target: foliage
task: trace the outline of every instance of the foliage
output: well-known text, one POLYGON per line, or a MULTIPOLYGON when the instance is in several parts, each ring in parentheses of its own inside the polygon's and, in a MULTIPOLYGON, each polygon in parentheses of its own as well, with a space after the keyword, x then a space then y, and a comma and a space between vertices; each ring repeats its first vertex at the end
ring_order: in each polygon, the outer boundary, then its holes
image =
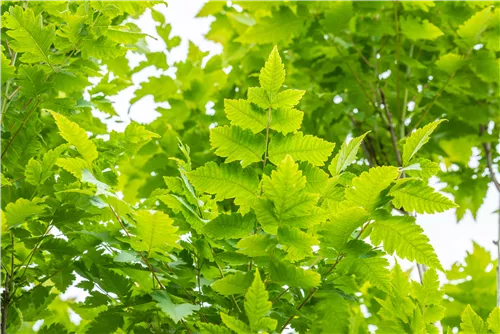
POLYGON ((490 147, 498 138, 498 81, 493 75, 498 68, 498 8, 483 3, 429 2, 275 2, 207 3, 198 15, 216 17, 206 37, 223 45, 223 53, 210 58, 191 42, 185 61, 167 62, 169 51, 180 43, 162 13, 162 5, 149 2, 2 2, 2 199, 2 333, 30 333, 36 321, 43 320, 39 333, 160 333, 167 332, 240 333, 279 332, 289 326, 298 332, 327 333, 365 333, 372 324, 381 332, 438 333, 437 323, 466 332, 498 332, 499 310, 495 308, 495 262, 477 245, 466 261, 445 272, 449 282, 440 287, 437 272, 445 270, 412 213, 439 213, 457 207, 457 218, 479 209, 498 153, 490 147), (156 102, 159 116, 149 124, 129 123, 123 131, 108 131, 104 120, 120 120, 114 102, 124 90, 133 91, 132 106, 148 96, 156 102), (150 52, 146 36, 133 21, 142 15, 155 21, 157 36, 168 52, 150 52), (398 264, 390 269, 387 254, 429 266, 421 283, 412 281, 398 264), (455 202, 428 185, 428 178, 438 175, 448 186, 444 189, 455 197, 455 202), (72 285, 86 293, 84 302, 60 297, 72 285), (152 66, 158 75, 136 85, 134 75, 152 66), (478 166, 469 166, 473 146, 482 150, 478 166), (142 60, 135 68, 129 65, 127 54, 140 55, 142 60), (72 312, 80 315, 80 323, 69 320, 72 312), (215 113, 207 112, 211 101, 215 113), (390 78, 381 73, 390 69, 390 78))

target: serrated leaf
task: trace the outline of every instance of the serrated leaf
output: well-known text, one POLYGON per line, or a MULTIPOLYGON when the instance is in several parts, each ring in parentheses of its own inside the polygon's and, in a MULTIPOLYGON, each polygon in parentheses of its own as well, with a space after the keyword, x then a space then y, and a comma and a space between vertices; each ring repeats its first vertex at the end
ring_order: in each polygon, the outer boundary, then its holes
POLYGON ((407 212, 428 213, 444 212, 449 209, 457 207, 457 205, 451 200, 439 193, 434 191, 434 189, 421 180, 408 180, 397 185, 392 188, 389 194, 394 197, 392 201, 393 205, 397 208, 404 208, 407 212))
POLYGON ((280 56, 278 50, 277 46, 274 46, 264 66, 260 71, 259 80, 261 87, 265 89, 271 102, 273 101, 277 93, 283 84, 285 77, 285 70, 280 56))
POLYGON ((257 176, 252 170, 244 169, 239 164, 224 164, 218 165, 213 162, 209 162, 204 166, 186 174, 198 192, 204 192, 216 195, 216 200, 220 201, 224 199, 235 198, 235 204, 240 206, 240 212, 243 214, 248 212, 251 203, 255 200, 259 182, 257 176))
POLYGON ((82 41, 80 46, 82 57, 85 59, 93 58, 100 59, 112 59, 117 57, 122 56, 126 53, 126 49, 122 47, 114 41, 104 36, 101 36, 96 39, 86 39, 82 41))
POLYGON ((285 135, 289 133, 289 132, 293 132, 299 129, 302 123, 303 118, 304 114, 302 111, 295 109, 285 109, 272 110, 272 115, 270 124, 270 128, 277 131, 282 133, 285 135))
POLYGON ((365 209, 358 207, 344 207, 346 208, 341 208, 331 216, 328 222, 324 223, 321 227, 322 243, 321 242, 322 248, 331 247, 335 248, 338 252, 344 249, 350 237, 354 231, 365 223, 369 217, 368 213, 365 209))
POLYGON ((80 158, 58 158, 56 161, 56 165, 62 168, 73 175, 74 176, 79 180, 83 179, 82 178, 82 174, 83 170, 87 169, 88 165, 86 161, 80 158))
POLYGON ((478 39, 483 31, 491 24, 494 17, 493 6, 486 6, 485 8, 477 12, 470 18, 461 25, 460 24, 457 34, 471 45, 475 43, 478 39))
POLYGON ((410 165, 404 168, 405 173, 410 176, 417 177, 424 179, 427 179, 438 174, 441 170, 438 163, 422 158, 417 159, 413 159, 410 165))
POLYGON ((93 142, 89 139, 85 130, 81 128, 78 124, 73 122, 69 120, 65 117, 55 112, 51 111, 51 113, 55 120, 59 130, 60 135, 69 143, 74 146, 83 157, 90 167, 92 163, 98 156, 97 148, 93 142))
POLYGON ((1 85, 2 85, 10 79, 14 77, 16 68, 12 65, 10 63, 12 62, 5 56, 4 52, 4 48, 5 47, 1 46, 1 57, 0 61, 1 67, 0 73, 2 74, 0 79, 1 81, 1 85))
POLYGON ((261 108, 266 110, 270 108, 270 101, 268 95, 268 94, 264 88, 258 87, 250 87, 248 90, 248 101, 255 104, 261 108))
POLYGON ((449 74, 451 74, 455 72, 464 66, 467 62, 464 58, 465 57, 461 56, 451 53, 449 53, 441 57, 437 62, 436 60, 436 66, 440 69, 444 71, 449 74))
POLYGON ((407 17, 402 17, 400 20, 401 27, 401 31, 409 38, 413 40, 434 40, 439 37, 443 35, 443 33, 438 27, 426 20, 421 21, 412 15, 407 17))
POLYGON ((286 251, 287 255, 286 258, 292 262, 299 261, 307 257, 312 255, 312 246, 319 246, 319 241, 315 237, 310 234, 304 232, 297 228, 284 226, 278 228, 277 234, 279 243, 285 246, 286 251))
POLYGON ((216 292, 220 294, 225 296, 245 294, 247 290, 251 285, 253 280, 253 275, 250 273, 237 272, 231 275, 226 275, 225 277, 214 282, 211 286, 216 292))
POLYGON ((9 43, 11 48, 17 52, 22 53, 21 60, 26 63, 32 63, 45 62, 50 65, 49 53, 50 55, 50 49, 55 37, 55 28, 53 24, 46 26, 43 25, 43 18, 40 14, 36 16, 31 8, 24 9, 20 6, 13 6, 9 8, 9 13, 4 15, 3 20, 3 26, 9 29, 6 34, 13 38, 9 43))
POLYGON ((267 120, 267 114, 253 110, 249 102, 245 100, 236 100, 224 99, 224 109, 228 119, 230 120, 232 125, 240 126, 242 128, 250 129, 253 133, 257 133, 261 131, 266 128, 267 120))
POLYGON ((426 144, 429 140, 431 135, 440 123, 441 123, 445 120, 437 120, 423 127, 418 129, 408 136, 404 144, 403 149, 403 165, 406 166, 415 155, 422 146, 426 144))
POLYGON ((278 226, 293 226, 302 228, 306 228, 317 224, 326 218, 319 208, 315 206, 318 197, 312 194, 305 193, 304 190, 306 179, 302 174, 297 165, 290 156, 286 156, 278 165, 277 170, 273 171, 270 176, 263 176, 262 183, 263 198, 254 204, 254 208, 259 222, 265 231, 276 235, 278 226))
POLYGON ((354 160, 361 145, 363 140, 368 133, 368 131, 362 135, 358 137, 354 138, 348 143, 344 142, 341 147, 339 151, 332 161, 328 168, 332 176, 338 175, 350 165, 354 160))
POLYGON ((269 235, 255 234, 241 239, 237 244, 238 252, 239 253, 252 257, 266 256, 268 255, 268 251, 276 246, 277 242, 274 238, 273 240, 269 235))
MULTIPOLYGON (((208 323, 200 323, 196 325, 200 328, 201 332, 201 333, 208 334, 232 334, 233 332, 229 329, 225 327, 208 323)), ((214 2, 211 2, 204 4, 207 5, 214 2)))
POLYGON ((486 325, 479 315, 476 314, 469 304, 467 306, 461 315, 461 322, 460 327, 462 331, 460 333, 469 334, 486 334, 487 332, 486 325))
POLYGON ((17 201, 9 203, 5 208, 6 221, 7 221, 9 227, 16 226, 25 222, 29 218, 34 216, 36 217, 42 214, 47 206, 41 204, 45 201, 43 199, 36 197, 32 200, 29 200, 22 198, 17 199, 17 201))
POLYGON ((424 273, 423 277, 422 284, 419 284, 413 281, 413 286, 414 294, 418 301, 420 305, 440 305, 443 299, 444 291, 440 289, 439 277, 435 269, 431 268, 424 273))
MULTIPOLYGON (((263 328, 262 321, 270 310, 272 306, 272 302, 268 301, 269 295, 264 284, 261 280, 259 270, 256 269, 253 282, 245 296, 245 302, 244 304, 245 312, 249 320, 251 330, 254 332, 267 329, 269 323, 265 322, 267 326, 263 328)), ((271 319, 274 324, 273 328, 269 328, 270 330, 274 330, 277 324, 277 320, 271 319)))
POLYGON ((300 101, 305 92, 304 90, 291 89, 287 89, 278 93, 271 101, 271 105, 273 109, 286 108, 292 108, 297 105, 300 101))
POLYGON ((269 145, 269 159, 272 163, 277 164, 283 160, 287 155, 291 155, 294 160, 303 161, 307 161, 316 166, 322 166, 328 158, 333 150, 335 144, 326 141, 320 138, 310 135, 303 135, 301 131, 296 133, 285 136, 281 135, 277 135, 273 137, 269 145))
POLYGON ((428 238, 421 227, 415 223, 415 218, 410 216, 391 216, 387 213, 381 213, 376 217, 375 222, 371 224, 372 230, 370 234, 370 239, 375 247, 383 243, 384 250, 391 255, 395 253, 401 258, 407 259, 419 263, 424 264, 432 268, 443 270, 440 262, 428 238))
POLYGON ((18 69, 18 73, 17 78, 18 84, 22 87, 20 90, 25 96, 29 98, 33 98, 37 97, 47 91, 50 87, 50 83, 45 81, 46 75, 42 67, 37 65, 34 66, 30 65, 21 65, 18 69))
POLYGON ((169 295, 166 291, 160 290, 162 291, 154 291, 152 295, 153 299, 157 301, 158 307, 164 312, 176 323, 184 319, 189 316, 195 311, 199 310, 200 306, 185 303, 181 304, 174 304, 171 299, 169 295))
POLYGON ((38 161, 33 158, 31 158, 28 163, 25 170, 25 181, 35 186, 39 185, 41 182, 42 166, 38 161))
POLYGON ((0 182, 2 187, 5 186, 10 186, 13 184, 2 174, 4 173, 0 173, 1 178, 1 182, 0 182))
POLYGON ((251 332, 249 327, 243 322, 231 316, 225 314, 225 313, 221 312, 220 315, 223 323, 230 329, 237 333, 246 334, 250 334, 251 332))
POLYGON ((284 7, 278 12, 273 13, 272 17, 268 16, 260 19, 258 24, 253 25, 249 28, 234 41, 245 44, 250 44, 254 43, 259 44, 267 44, 281 42, 286 43, 290 41, 292 37, 297 35, 303 30, 303 19, 295 14, 288 8, 284 7))
POLYGON ((210 141, 212 148, 215 148, 215 153, 219 156, 226 157, 226 163, 237 161, 241 161, 242 166, 245 167, 252 163, 261 161, 266 148, 266 144, 265 137, 261 134, 254 135, 250 130, 244 130, 237 126, 214 127, 210 132, 210 141))
MULTIPOLYGON (((356 276, 368 281, 378 288, 388 293, 392 293, 391 284, 389 277, 389 270, 387 269, 389 262, 384 258, 376 255, 374 256, 364 256, 353 260, 350 267, 350 271, 354 273, 356 276)), ((343 260, 347 262, 347 259, 343 260)))
POLYGON ((489 315, 487 321, 489 330, 496 334, 500 333, 500 307, 496 307, 489 315))
POLYGON ((345 194, 346 199, 352 203, 356 204, 368 210, 374 209, 378 202, 381 193, 399 176, 399 172, 396 167, 388 166, 383 166, 379 167, 371 168, 368 172, 364 172, 359 176, 352 180, 352 187, 346 189, 345 194))
POLYGON ((272 260, 270 267, 270 272, 272 280, 282 284, 286 284, 291 287, 295 287, 305 289, 310 289, 319 286, 321 280, 321 276, 316 272, 312 270, 306 270, 295 265, 291 264, 284 263, 277 260, 272 260))
POLYGON ((221 214, 216 217, 205 225, 203 226, 203 232, 210 237, 217 239, 238 239, 249 235, 255 225, 255 216, 248 214, 244 216, 238 213, 232 213, 230 214, 221 214))
POLYGON ((159 211, 152 213, 150 211, 142 210, 137 210, 134 215, 137 230, 136 234, 137 242, 133 244, 135 249, 141 251, 147 251, 149 253, 156 251, 164 251, 176 246, 176 243, 179 238, 176 232, 179 229, 173 225, 173 219, 166 214, 159 211))

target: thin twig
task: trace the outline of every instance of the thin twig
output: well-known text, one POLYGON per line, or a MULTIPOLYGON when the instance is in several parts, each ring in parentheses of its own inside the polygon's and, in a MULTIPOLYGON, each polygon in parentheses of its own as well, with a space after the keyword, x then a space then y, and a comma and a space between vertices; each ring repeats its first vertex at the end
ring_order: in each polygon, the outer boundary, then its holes
POLYGON ((385 95, 382 89, 380 88, 381 101, 384 106, 384 108, 388 122, 388 129, 390 133, 393 147, 398 165, 400 167, 402 167, 402 163, 401 156, 400 152, 397 146, 397 138, 394 129, 392 114, 389 110, 388 106, 385 99, 385 95))

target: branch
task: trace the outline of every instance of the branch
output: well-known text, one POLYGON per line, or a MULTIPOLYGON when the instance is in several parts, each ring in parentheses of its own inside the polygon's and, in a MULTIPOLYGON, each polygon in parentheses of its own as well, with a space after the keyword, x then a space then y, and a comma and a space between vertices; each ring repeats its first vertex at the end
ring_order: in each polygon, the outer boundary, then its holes
POLYGON ((392 113, 389 110, 388 106, 386 102, 385 97, 383 90, 379 87, 381 97, 381 101, 384 106, 384 109, 387 117, 388 123, 388 129, 390 133, 393 147, 397 161, 399 167, 402 167, 402 164, 401 155, 397 146, 397 138, 395 133, 394 128, 392 117, 392 113))
MULTIPOLYGON (((487 142, 482 144, 484 145, 483 146, 485 153, 487 161, 487 166, 489 170, 490 174, 491 181, 493 182, 498 192, 500 193, 500 183, 496 177, 495 170, 494 172, 493 166, 493 162, 491 150, 491 143, 487 142)), ((485 126, 481 125, 480 126, 480 135, 484 135, 483 134, 485 130, 485 126)))

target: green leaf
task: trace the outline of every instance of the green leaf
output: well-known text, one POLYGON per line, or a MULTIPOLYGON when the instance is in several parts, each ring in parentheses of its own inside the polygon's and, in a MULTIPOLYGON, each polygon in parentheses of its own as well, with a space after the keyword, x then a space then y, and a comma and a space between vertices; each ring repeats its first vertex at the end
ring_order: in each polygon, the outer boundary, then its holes
MULTIPOLYGON (((225 327, 208 323, 199 323, 196 325, 200 328, 201 332, 201 333, 208 334, 232 334, 233 332, 225 327)), ((204 5, 207 5, 215 2, 209 2, 204 5)))
POLYGON ((443 35, 443 33, 438 27, 426 20, 421 21, 412 15, 407 17, 402 17, 400 20, 401 27, 401 31, 409 38, 415 41, 418 40, 434 40, 439 37, 443 35))
POLYGON ((105 36, 101 36, 96 39, 86 39, 82 41, 80 46, 82 57, 85 59, 93 58, 100 59, 112 59, 117 57, 122 56, 126 53, 126 49, 122 47, 117 43, 112 40, 105 37, 105 36))
POLYGON ((46 205, 40 204, 44 202, 44 200, 40 198, 36 197, 32 200, 28 200, 23 198, 16 199, 18 201, 9 203, 5 208, 6 221, 7 221, 9 227, 17 226, 25 222, 29 218, 33 217, 37 217, 45 211, 46 205))
POLYGON ((237 333, 245 334, 249 334, 251 333, 250 329, 246 324, 239 320, 222 312, 220 314, 223 323, 230 329, 237 333))
POLYGON ((266 147, 265 137, 261 134, 254 135, 250 130, 244 130, 237 126, 214 127, 210 132, 210 141, 212 148, 215 148, 215 152, 218 156, 227 157, 226 162, 241 161, 241 165, 245 167, 254 162, 260 162, 265 151, 266 147))
POLYGON ((449 53, 441 57, 437 62, 436 60, 436 66, 440 69, 444 71, 449 74, 451 74, 455 72, 464 66, 467 62, 464 58, 463 56, 460 56, 453 53, 449 53))
POLYGON ((346 199, 352 203, 356 204, 370 211, 375 208, 382 192, 399 176, 399 172, 396 167, 388 166, 382 166, 380 167, 371 168, 368 172, 364 172, 359 176, 352 180, 352 187, 346 189, 345 194, 346 199))
POLYGON ((415 223, 415 218, 410 216, 391 216, 387 213, 380 213, 376 218, 374 223, 371 224, 372 230, 370 234, 370 239, 375 247, 383 243, 384 250, 391 255, 395 252, 399 257, 427 265, 432 268, 443 269, 439 260, 428 238, 421 227, 415 223))
POLYGON ((1 77, 1 85, 2 85, 10 79, 14 77, 16 68, 12 65, 10 63, 12 62, 5 56, 4 52, 4 48, 5 47, 1 46, 1 51, 2 49, 0 62, 1 64, 1 68, 0 73, 2 74, 1 77))
POLYGON ((500 59, 497 59, 493 51, 480 50, 475 52, 472 56, 472 60, 470 64, 470 67, 479 78, 484 81, 492 83, 498 82, 498 75, 497 75, 500 71, 500 59))
POLYGON ((39 185, 41 182, 42 166, 38 161, 33 158, 31 158, 28 163, 25 170, 25 181, 35 186, 39 185))
POLYGON ((335 144, 326 141, 320 138, 310 135, 303 135, 301 131, 297 133, 285 136, 281 135, 277 135, 273 137, 269 145, 269 159, 272 163, 277 164, 283 160, 287 155, 291 155, 294 160, 303 161, 307 161, 316 166, 322 166, 328 158, 333 150, 335 144))
POLYGON ((457 207, 457 205, 451 200, 439 193, 434 191, 434 189, 421 180, 404 180, 407 182, 402 182, 393 187, 390 192, 389 195, 394 197, 392 201, 393 205, 397 208, 403 208, 410 213, 414 211, 421 214, 426 213, 444 212, 449 209, 457 207))
POLYGON ((323 26, 328 32, 332 34, 337 35, 348 28, 349 22, 353 16, 353 6, 352 2, 343 1, 341 2, 333 2, 329 3, 330 7, 327 12, 326 10, 325 19, 320 21, 323 26))
POLYGON ((55 164, 60 167, 67 171, 77 178, 79 180, 83 179, 82 178, 82 171, 88 168, 88 163, 84 160, 80 158, 58 158, 55 164))
POLYGON ((281 10, 272 14, 274 15, 261 18, 257 24, 251 26, 234 41, 244 44, 274 44, 278 42, 288 43, 293 37, 297 35, 304 29, 303 24, 303 18, 296 15, 288 8, 285 7, 281 10))
POLYGON ((259 77, 260 86, 265 89, 268 95, 270 101, 273 103, 275 97, 282 85, 285 79, 285 70, 280 56, 278 50, 277 46, 274 47, 270 54, 268 59, 265 64, 264 68, 261 69, 259 77))
POLYGON ((365 209, 358 207, 340 207, 338 211, 333 214, 327 222, 322 225, 320 234, 322 234, 321 249, 324 249, 328 247, 332 247, 339 251, 345 248, 347 243, 353 232, 367 221, 369 217, 368 213, 365 209))
POLYGON ((0 182, 2 187, 5 186, 10 186, 13 184, 2 174, 4 173, 0 173, 1 178, 1 182, 0 182))
POLYGON ((240 253, 251 257, 268 256, 268 251, 276 246, 277 242, 276 240, 271 238, 269 235, 259 234, 255 234, 250 236, 245 237, 238 242, 236 246, 238 249, 238 253, 240 253))
POLYGON ((138 242, 134 244, 134 248, 140 251, 147 251, 149 253, 156 251, 165 251, 175 246, 178 239, 176 232, 178 228, 173 225, 173 220, 165 213, 158 211, 154 213, 144 210, 137 210, 134 215, 137 230, 136 235, 138 242))
POLYGON ((240 206, 240 212, 243 214, 248 212, 251 203, 255 200, 259 182, 257 176, 252 170, 244 169, 238 164, 224 164, 218 165, 214 162, 209 162, 204 166, 199 168, 194 171, 187 173, 189 179, 199 192, 204 192, 216 195, 216 200, 219 201, 226 199, 235 198, 235 204, 240 206))
POLYGON ((467 306, 461 316, 461 321, 460 328, 462 329, 461 333, 468 334, 486 334, 487 332, 486 325, 479 315, 476 314, 469 304, 467 306))
POLYGON ((350 272, 354 273, 356 276, 368 281, 381 290, 391 294, 391 290, 392 292, 391 283, 389 277, 389 270, 387 269, 389 262, 385 258, 378 256, 381 254, 377 254, 374 256, 364 256, 353 260, 349 259, 343 260, 350 263, 350 272))
POLYGON ((200 309, 199 305, 194 305, 185 303, 181 304, 174 304, 171 299, 169 295, 166 291, 161 290, 159 291, 154 291, 152 295, 153 299, 157 301, 158 307, 172 319, 176 324, 180 321, 185 319, 196 311, 200 309))
POLYGON ((216 217, 205 225, 203 228, 203 232, 210 237, 216 239, 238 239, 249 235, 253 229, 255 224, 255 216, 248 214, 244 216, 238 213, 232 213, 230 214, 221 214, 216 217))
POLYGON ((405 173, 410 176, 422 178, 423 179, 427 179, 438 174, 441 170, 438 163, 422 158, 417 159, 413 159, 412 164, 404 168, 405 173))
POLYGON ((297 266, 293 264, 289 264, 276 260, 272 260, 270 267, 270 272, 272 280, 280 283, 288 285, 290 287, 295 287, 305 289, 310 289, 319 286, 321 281, 321 276, 316 272, 312 270, 307 270, 297 266))
POLYGON ((247 290, 252 284, 253 276, 251 272, 246 274, 238 271, 234 274, 230 275, 226 275, 225 277, 214 282, 211 286, 216 292, 220 294, 225 296, 245 294, 247 290))
POLYGON ((65 117, 55 112, 51 111, 51 113, 55 120, 61 136, 69 143, 74 146, 83 157, 90 167, 92 163, 98 156, 97 148, 93 142, 89 139, 85 130, 81 128, 78 124, 73 122, 69 120, 65 117))
POLYGON ((500 333, 500 307, 496 307, 489 315, 487 321, 489 330, 496 334, 500 333))
POLYGON ((423 127, 418 129, 412 133, 406 140, 403 147, 403 165, 407 166, 410 161, 420 149, 424 145, 429 141, 431 135, 440 123, 441 123, 445 120, 437 120, 423 127))
POLYGON ((251 331, 254 332, 264 329, 274 330, 277 324, 277 320, 272 319, 273 324, 272 328, 267 328, 262 326, 262 321, 266 316, 272 307, 272 303, 268 300, 269 296, 265 286, 261 280, 259 270, 256 269, 253 282, 245 296, 245 302, 244 304, 245 312, 249 320, 251 331))
POLYGON ((253 133, 257 133, 261 131, 266 128, 267 121, 267 117, 265 113, 259 112, 253 109, 249 102, 245 100, 236 100, 224 99, 224 109, 228 119, 230 120, 232 125, 240 126, 241 128, 250 129, 253 133))
POLYGON ((304 114, 302 111, 295 109, 279 109, 272 112, 270 127, 272 129, 282 133, 285 135, 290 132, 293 132, 299 129, 302 123, 303 118, 304 114))
POLYGON ((432 305, 439 305, 443 300, 444 291, 440 289, 440 284, 438 275, 435 269, 430 269, 425 272, 421 285, 413 281, 413 288, 415 296, 419 304, 427 306, 432 305))
POLYGON ((339 151, 332 161, 328 168, 332 176, 338 175, 348 167, 354 160, 361 145, 364 138, 370 132, 367 132, 362 135, 358 137, 352 139, 348 143, 344 142, 341 147, 339 151))
POLYGON ((6 34, 13 38, 9 43, 11 48, 17 52, 22 53, 20 60, 26 63, 32 63, 45 62, 50 65, 49 55, 51 46, 55 38, 55 26, 51 24, 45 27, 43 24, 43 18, 40 14, 36 16, 31 8, 24 9, 20 6, 11 6, 8 13, 3 16, 3 26, 9 29, 6 34))
POLYGON ((248 101, 255 104, 261 108, 264 109, 268 110, 267 109, 271 108, 269 99, 268 94, 264 88, 258 87, 250 87, 248 90, 248 101))
POLYGON ((308 194, 303 191, 306 183, 306 179, 302 174, 297 165, 288 154, 278 165, 277 169, 271 173, 271 177, 264 175, 262 179, 262 184, 263 198, 256 202, 254 208, 259 222, 265 231, 271 233, 275 234, 278 226, 292 226, 304 228, 312 226, 322 221, 321 210, 315 206, 318 197, 312 194, 308 194))
POLYGON ((34 98, 42 94, 50 88, 50 83, 45 81, 46 75, 44 71, 41 66, 21 65, 18 69, 18 84, 22 87, 20 90, 26 97, 30 98, 34 98))
POLYGON ((271 102, 272 107, 273 109, 286 108, 292 108, 297 105, 300 101, 305 92, 304 90, 288 89, 278 93, 271 102))
POLYGON ((462 38, 470 45, 475 44, 478 40, 481 34, 493 21, 494 17, 493 6, 486 6, 485 8, 477 12, 470 18, 461 25, 457 31, 457 34, 462 38))
POLYGON ((284 245, 286 250, 287 254, 286 258, 292 262, 299 261, 309 256, 312 256, 312 246, 319 246, 319 241, 315 237, 310 234, 304 232, 297 228, 284 226, 278 228, 277 234, 278 238, 280 244, 284 245))

